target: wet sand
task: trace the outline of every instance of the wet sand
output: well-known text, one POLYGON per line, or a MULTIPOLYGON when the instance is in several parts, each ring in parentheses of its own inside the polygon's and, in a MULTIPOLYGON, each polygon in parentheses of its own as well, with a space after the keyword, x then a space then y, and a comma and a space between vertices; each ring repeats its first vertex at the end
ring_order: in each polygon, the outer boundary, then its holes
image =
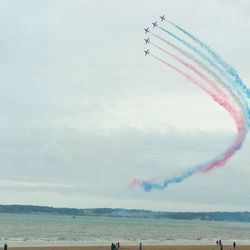
MULTIPOLYGON (((16 250, 110 250, 110 246, 58 246, 38 247, 11 247, 11 246, 7 249, 16 250)), ((204 245, 196 246, 198 245, 193 246, 181 245, 176 245, 172 246, 168 245, 159 245, 161 246, 153 245, 143 245, 143 250, 219 250, 221 249, 217 246, 213 245, 204 245)), ((120 247, 120 250, 139 250, 139 245, 135 246, 127 246, 125 245, 120 247)), ((238 245, 240 246, 236 246, 236 250, 250 250, 250 246, 248 245, 238 245)), ((232 245, 224 245, 223 250, 233 250, 233 249, 232 245)))

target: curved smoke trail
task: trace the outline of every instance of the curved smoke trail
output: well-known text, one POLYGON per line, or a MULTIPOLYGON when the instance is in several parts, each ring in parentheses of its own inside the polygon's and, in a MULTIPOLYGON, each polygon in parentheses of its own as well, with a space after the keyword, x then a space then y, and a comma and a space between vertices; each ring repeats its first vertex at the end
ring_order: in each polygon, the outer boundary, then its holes
MULTIPOLYGON (((231 106, 230 101, 233 102, 238 103, 236 104, 242 108, 242 107, 238 101, 234 96, 231 96, 234 100, 228 96, 228 93, 223 92, 223 91, 217 83, 212 80, 192 65, 187 62, 183 59, 166 50, 155 44, 151 42, 151 44, 155 47, 168 55, 172 58, 174 59, 196 74, 210 86, 211 88, 210 90, 205 87, 201 88, 206 91, 209 95, 214 96, 218 96, 223 101, 218 101, 218 99, 214 100, 220 104, 224 104, 225 100, 227 102, 227 106, 225 107, 229 112, 229 113, 235 120, 237 122, 237 112, 235 111, 233 112, 230 108, 231 106), (229 109, 226 108, 228 107, 229 109)), ((240 125, 237 124, 238 129, 240 125)))
POLYGON ((152 33, 154 36, 163 41, 184 56, 193 61, 210 75, 214 77, 215 81, 212 80, 194 66, 190 64, 183 59, 151 42, 152 46, 165 53, 189 70, 196 74, 203 81, 200 81, 173 65, 152 54, 150 56, 172 69, 185 78, 201 88, 208 94, 232 116, 236 124, 237 130, 237 136, 233 143, 227 150, 210 161, 193 167, 179 175, 172 178, 156 178, 148 180, 144 180, 136 179, 132 181, 131 186, 141 186, 145 191, 149 191, 153 189, 165 189, 168 185, 181 182, 187 178, 199 172, 207 172, 215 168, 225 165, 228 161, 242 145, 246 137, 249 126, 250 112, 249 113, 248 100, 250 91, 244 84, 235 70, 207 46, 191 34, 178 26, 168 21, 171 24, 184 33, 196 43, 211 56, 211 59, 200 50, 196 48, 189 43, 167 30, 160 27, 159 28, 167 33, 183 44, 194 52, 219 73, 226 82, 222 80, 219 76, 203 63, 182 49, 157 35, 152 33))
MULTIPOLYGON (((226 82, 222 80, 219 76, 206 65, 197 58, 193 56, 193 55, 182 49, 179 46, 175 45, 167 40, 151 32, 152 35, 158 39, 162 41, 173 49, 178 52, 183 56, 191 60, 201 68, 214 78, 216 81, 218 83, 226 89, 232 95, 237 95, 237 93, 235 93, 234 89, 231 89, 226 82)), ((244 109, 246 114, 248 114, 248 112, 244 104, 241 103, 242 108, 244 109)), ((152 42, 151 43, 152 45, 152 42)))
POLYGON ((233 143, 231 147, 225 152, 209 162, 204 163, 196 166, 188 170, 183 173, 172 178, 166 179, 162 179, 142 180, 136 179, 132 181, 131 187, 140 186, 146 191, 150 191, 153 189, 164 189, 169 185, 175 183, 179 183, 183 181, 189 177, 201 171, 207 171, 207 169, 211 170, 211 169, 225 165, 227 162, 240 147, 245 138, 246 124, 243 111, 239 112, 237 108, 233 106, 229 103, 225 94, 221 91, 217 92, 219 88, 217 90, 216 86, 212 86, 212 89, 205 85, 201 82, 197 80, 190 75, 184 72, 175 66, 165 61, 154 55, 150 55, 155 59, 176 71, 179 74, 190 81, 194 84, 198 86, 211 96, 216 102, 227 110, 234 119, 237 125, 238 135, 236 139, 233 143))
POLYGON ((227 71, 235 80, 236 85, 246 94, 249 99, 250 97, 250 90, 243 82, 239 76, 236 70, 230 65, 226 62, 207 45, 201 41, 193 35, 187 31, 170 21, 168 20, 166 20, 168 23, 172 25, 176 28, 182 32, 198 44, 211 55, 211 57, 227 71))
MULTIPOLYGON (((162 41, 166 44, 171 47, 185 57, 193 61, 194 62, 201 68, 214 78, 218 84, 218 86, 220 86, 225 89, 225 90, 229 96, 233 97, 233 99, 231 99, 231 102, 237 102, 238 106, 240 106, 243 111, 244 109, 245 117, 248 117, 248 109, 246 104, 246 100, 244 103, 244 99, 238 98, 237 97, 237 92, 233 91, 233 89, 229 88, 227 84, 213 71, 198 59, 184 50, 168 41, 165 39, 151 32, 152 35, 162 41)), ((153 46, 162 51, 181 63, 193 71, 198 74, 198 76, 202 78, 203 80, 207 81, 206 77, 196 70, 195 71, 194 67, 186 62, 185 63, 179 58, 168 52, 167 51, 151 42, 150 42, 153 46)), ((244 136, 240 144, 242 145, 246 137, 249 125, 247 124, 245 127, 245 131, 244 136)), ((208 167, 207 171, 209 171, 213 169, 208 167)))
MULTIPOLYGON (((229 93, 224 92, 217 83, 210 79, 200 71, 193 66, 182 59, 173 54, 166 50, 158 46, 153 43, 151 43, 153 46, 167 54, 174 59, 199 76, 203 80, 209 85, 205 87, 202 86, 202 89, 208 93, 215 101, 226 109, 235 121, 237 128, 238 136, 234 143, 229 147, 225 153, 223 153, 220 161, 222 162, 233 155, 235 151, 239 149, 243 143, 246 137, 247 133, 247 128, 248 128, 246 120, 243 121, 244 115, 244 110, 240 103, 236 97, 232 95, 228 96, 229 93), (234 107, 236 104, 241 110, 240 114, 238 108, 234 107)), ((203 171, 207 172, 214 168, 222 166, 221 164, 214 162, 206 167, 203 171)))
POLYGON ((222 67, 222 68, 217 65, 217 61, 214 61, 211 59, 199 49, 194 47, 194 46, 189 43, 166 29, 159 26, 159 29, 163 31, 171 36, 188 48, 195 53, 205 61, 215 70, 225 79, 228 86, 229 87, 235 92, 237 92, 237 96, 238 95, 241 102, 245 102, 243 104, 247 109, 247 114, 249 122, 250 120, 250 111, 248 105, 248 100, 245 100, 245 95, 244 97, 245 89, 241 88, 238 88, 238 87, 242 85, 240 81, 239 80, 235 80, 230 77, 231 76, 230 72, 227 71, 227 67, 226 69, 222 67), (237 87, 236 89, 235 86, 237 87))

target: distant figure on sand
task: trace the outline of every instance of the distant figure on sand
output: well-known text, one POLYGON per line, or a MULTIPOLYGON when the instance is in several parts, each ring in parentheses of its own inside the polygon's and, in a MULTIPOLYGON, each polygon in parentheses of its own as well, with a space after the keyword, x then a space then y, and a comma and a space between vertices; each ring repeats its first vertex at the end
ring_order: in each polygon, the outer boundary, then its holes
POLYGON ((116 250, 116 245, 112 242, 111 246, 111 250, 116 250))
POLYGON ((120 245, 119 240, 116 244, 118 250, 120 247, 120 245))
POLYGON ((4 246, 4 250, 7 250, 8 248, 8 246, 5 242, 4 246))
POLYGON ((139 246, 139 250, 142 250, 142 243, 140 242, 139 246))
POLYGON ((216 241, 216 245, 218 246, 219 245, 219 241, 217 239, 216 241))
POLYGON ((221 250, 223 250, 223 246, 221 242, 220 249, 221 250))
POLYGON ((236 246, 236 242, 233 242, 233 247, 235 250, 236 246))

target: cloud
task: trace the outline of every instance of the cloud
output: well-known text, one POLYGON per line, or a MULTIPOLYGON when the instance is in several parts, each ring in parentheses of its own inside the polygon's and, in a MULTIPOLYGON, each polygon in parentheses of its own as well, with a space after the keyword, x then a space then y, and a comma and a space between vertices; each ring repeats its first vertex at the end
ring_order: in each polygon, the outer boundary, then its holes
POLYGON ((19 1, 1 2, 0 27, 2 31, 0 69, 0 148, 1 196, 0 202, 44 204, 51 198, 51 205, 98 206, 114 206, 165 209, 215 209, 220 205, 220 209, 244 208, 248 206, 246 190, 249 188, 247 182, 249 176, 248 161, 249 138, 242 148, 227 166, 205 175, 197 175, 182 184, 170 187, 166 191, 143 194, 141 190, 127 191, 129 181, 135 177, 148 178, 156 176, 170 177, 194 165, 210 159, 225 149, 234 137, 235 126, 229 115, 200 90, 172 72, 143 56, 143 27, 150 25, 153 19, 164 13, 172 20, 190 30, 215 49, 241 72, 244 79, 249 79, 248 64, 249 39, 248 32, 250 23, 245 0, 235 3, 231 1, 210 1, 202 4, 198 1, 176 1, 174 5, 169 1, 158 0, 154 3, 149 1, 129 1, 125 2, 110 0, 104 1, 61 1, 59 6, 57 2, 45 1, 26 1, 26 5, 19 1), (196 10, 193 15, 194 5, 196 10), (230 193, 225 193, 230 188, 230 193))
MULTIPOLYGON (((0 147, 2 156, 2 166, 7 165, 3 163, 3 159, 8 160, 13 169, 13 173, 16 171, 21 172, 26 169, 27 172, 40 171, 39 176, 44 175, 50 176, 50 170, 71 169, 91 169, 96 170, 101 166, 114 170, 121 164, 128 167, 133 163, 133 165, 141 165, 160 164, 165 165, 160 161, 166 161, 172 157, 174 165, 186 165, 187 161, 193 162, 192 156, 196 154, 198 162, 210 157, 220 150, 223 151, 232 139, 234 135, 229 133, 215 132, 211 133, 203 131, 183 132, 172 129, 168 133, 150 132, 144 132, 139 130, 129 129, 120 130, 97 134, 84 133, 80 130, 68 128, 45 128, 47 127, 30 132, 30 128, 15 129, 16 134, 2 136, 0 147), (183 164, 179 158, 178 163, 174 163, 174 157, 179 154, 183 157, 183 164), (202 143, 205 139, 206 143, 202 143)), ((10 170, 2 168, 2 174, 10 170)), ((61 176, 59 171, 57 176, 61 176)))
POLYGON ((73 192, 71 191, 76 189, 76 185, 63 184, 47 182, 39 182, 21 181, 5 180, 1 180, 0 186, 2 191, 15 192, 37 192, 41 191, 46 192, 52 192, 56 193, 67 194, 68 192, 72 193, 73 192))

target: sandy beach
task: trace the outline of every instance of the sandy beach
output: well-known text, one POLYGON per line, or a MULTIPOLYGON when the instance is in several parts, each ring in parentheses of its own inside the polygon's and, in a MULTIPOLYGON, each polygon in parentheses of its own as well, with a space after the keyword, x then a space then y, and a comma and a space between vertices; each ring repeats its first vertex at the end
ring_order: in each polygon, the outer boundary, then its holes
MULTIPOLYGON (((110 246, 59 246, 61 247, 54 246, 50 246, 48 247, 11 247, 10 246, 11 250, 22 250, 26 249, 31 250, 83 250, 110 250, 110 246)), ((144 245, 142 250, 219 250, 219 246, 207 245, 194 246, 178 245, 171 246, 169 245, 165 246, 161 245, 144 245)), ((139 250, 139 246, 125 246, 120 246, 120 250, 139 250)), ((250 245, 241 245, 236 247, 236 250, 248 250, 250 249, 250 245)), ((231 250, 233 249, 232 245, 225 245, 222 250, 231 250)))

